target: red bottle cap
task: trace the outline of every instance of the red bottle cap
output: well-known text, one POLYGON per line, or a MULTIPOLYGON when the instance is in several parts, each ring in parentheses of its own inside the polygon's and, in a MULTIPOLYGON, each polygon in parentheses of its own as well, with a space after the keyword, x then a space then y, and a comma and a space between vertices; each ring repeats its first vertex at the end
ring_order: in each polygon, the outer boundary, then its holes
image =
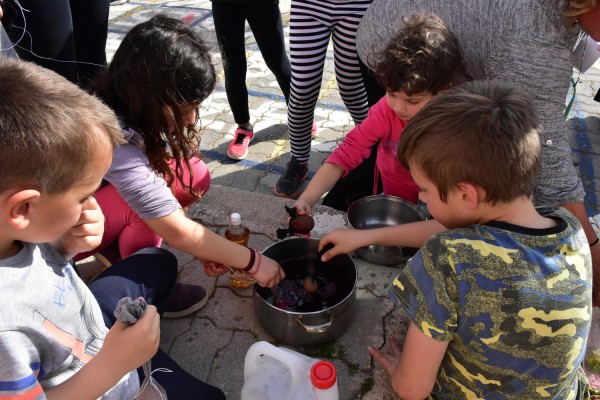
POLYGON ((335 367, 331 362, 325 361, 319 361, 311 366, 310 378, 313 386, 319 389, 328 389, 332 387, 336 382, 336 371, 335 367))

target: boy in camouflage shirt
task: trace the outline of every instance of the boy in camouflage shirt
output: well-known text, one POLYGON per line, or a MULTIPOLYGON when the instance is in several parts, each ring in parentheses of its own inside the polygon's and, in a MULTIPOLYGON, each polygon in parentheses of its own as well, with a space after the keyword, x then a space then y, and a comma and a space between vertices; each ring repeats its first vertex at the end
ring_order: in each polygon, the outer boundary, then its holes
POLYGON ((403 398, 530 399, 536 398, 587 399, 587 381, 581 367, 591 318, 591 263, 589 246, 578 220, 564 209, 534 208, 531 196, 540 166, 539 122, 532 99, 525 91, 495 82, 480 81, 468 83, 447 91, 431 101, 407 126, 399 142, 398 155, 403 165, 409 169, 432 216, 450 230, 434 235, 409 262, 393 283, 391 294, 411 320, 402 353, 391 338, 391 354, 384 354, 373 348, 368 349, 391 375, 394 390, 403 398))

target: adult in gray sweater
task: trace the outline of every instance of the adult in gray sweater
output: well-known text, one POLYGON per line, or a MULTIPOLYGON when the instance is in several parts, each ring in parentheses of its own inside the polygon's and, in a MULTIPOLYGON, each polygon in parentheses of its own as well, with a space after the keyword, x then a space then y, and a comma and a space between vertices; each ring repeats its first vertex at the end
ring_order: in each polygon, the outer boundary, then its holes
MULTIPOLYGON (((457 0, 452 1, 440 0, 374 0, 361 21, 357 34, 357 50, 362 61, 367 65, 402 25, 402 17, 425 11, 436 13, 459 38, 464 54, 467 75, 471 80, 496 79, 526 88, 534 97, 544 129, 541 135, 542 147, 542 170, 534 193, 536 204, 563 206, 576 216, 581 223, 591 246, 594 268, 594 303, 600 306, 600 245, 588 219, 583 205, 584 191, 573 164, 564 120, 565 98, 569 88, 573 64, 572 51, 581 29, 596 40, 600 40, 600 8, 597 0, 525 0, 517 2, 508 0, 485 1, 457 0)), ((446 228, 434 221, 428 221, 415 226, 411 224, 377 230, 363 231, 359 234, 335 231, 326 236, 322 241, 335 243, 336 247, 326 254, 327 259, 336 254, 353 250, 358 247, 373 243, 421 247, 430 235, 446 228)))

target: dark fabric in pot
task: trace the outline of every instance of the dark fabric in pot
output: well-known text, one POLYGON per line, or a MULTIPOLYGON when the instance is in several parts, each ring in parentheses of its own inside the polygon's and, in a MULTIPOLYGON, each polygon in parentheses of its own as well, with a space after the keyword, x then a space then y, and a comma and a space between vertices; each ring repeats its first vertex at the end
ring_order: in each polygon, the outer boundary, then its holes
MULTIPOLYGON (((333 340, 341 335, 346 330, 353 320, 355 312, 356 288, 357 273, 355 264, 349 255, 339 255, 325 264, 322 272, 315 271, 315 275, 323 273, 328 280, 337 280, 338 288, 341 292, 336 294, 335 304, 330 304, 322 310, 310 312, 303 312, 282 310, 266 300, 272 298, 271 290, 256 285, 253 297, 253 302, 255 313, 260 324, 277 342, 293 346, 322 344, 333 340)), ((319 240, 308 238, 291 238, 276 243, 264 250, 263 254, 279 262, 289 278, 304 279, 311 264, 317 259, 319 240)))

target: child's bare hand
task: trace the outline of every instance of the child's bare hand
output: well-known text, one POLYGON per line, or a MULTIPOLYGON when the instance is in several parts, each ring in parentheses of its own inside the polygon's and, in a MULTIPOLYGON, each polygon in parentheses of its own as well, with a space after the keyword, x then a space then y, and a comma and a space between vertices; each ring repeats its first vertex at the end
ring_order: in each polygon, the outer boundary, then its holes
POLYGON ((260 266, 257 272, 252 276, 257 282, 261 287, 272 287, 276 286, 279 282, 285 278, 285 273, 277 262, 265 256, 261 256, 260 266))
POLYGON ((109 331, 105 338, 104 343, 97 357, 102 357, 109 361, 116 368, 121 368, 124 373, 134 370, 150 359, 157 352, 160 338, 160 318, 154 305, 148 305, 145 313, 138 321, 131 325, 118 321, 113 326, 109 331))
POLYGON ((229 268, 226 266, 222 264, 215 262, 203 260, 201 260, 201 261, 203 265, 205 274, 208 276, 215 277, 220 276, 228 272, 229 272, 229 268))
POLYGON ((100 245, 104 231, 104 216, 95 198, 90 196, 85 202, 79 219, 75 226, 74 226, 59 239, 58 247, 66 258, 70 259, 76 254, 92 250, 100 245))
POLYGON ((293 207, 295 208, 298 215, 310 215, 311 207, 304 199, 300 198, 294 203, 293 207))
POLYGON ((319 250, 323 249, 323 247, 329 243, 333 244, 335 246, 323 254, 322 261, 328 261, 340 254, 348 254, 365 245, 361 240, 363 235, 361 235, 361 230, 339 229, 335 229, 324 236, 319 243, 319 250))
POLYGON ((374 348, 370 346, 368 348, 369 353, 384 367, 390 376, 392 376, 393 372, 397 365, 400 359, 402 353, 396 341, 393 337, 388 337, 388 341, 390 346, 391 353, 383 353, 374 348))

